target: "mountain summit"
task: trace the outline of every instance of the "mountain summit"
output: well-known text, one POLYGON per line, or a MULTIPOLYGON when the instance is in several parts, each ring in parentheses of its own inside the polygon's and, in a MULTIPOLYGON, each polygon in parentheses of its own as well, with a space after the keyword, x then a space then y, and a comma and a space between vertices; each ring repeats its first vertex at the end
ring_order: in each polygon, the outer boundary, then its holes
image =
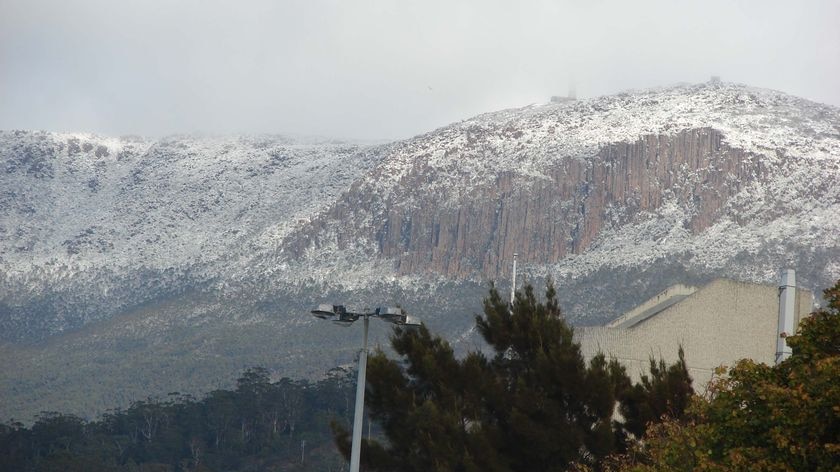
MULTIPOLYGON (((283 248, 293 251, 288 260, 296 260, 310 251, 357 251, 392 261, 398 274, 434 273, 452 277, 504 278, 513 254, 518 251, 531 273, 559 278, 614 267, 641 267, 663 258, 678 260, 692 272, 724 271, 730 276, 767 281, 779 266, 796 262, 799 254, 838 249, 840 222, 836 218, 840 193, 840 112, 836 109, 773 91, 731 84, 709 83, 632 92, 589 100, 538 105, 482 115, 379 150, 380 162, 308 225, 287 238, 283 248)), ((817 279, 827 280, 840 269, 836 264, 818 269, 817 279)))

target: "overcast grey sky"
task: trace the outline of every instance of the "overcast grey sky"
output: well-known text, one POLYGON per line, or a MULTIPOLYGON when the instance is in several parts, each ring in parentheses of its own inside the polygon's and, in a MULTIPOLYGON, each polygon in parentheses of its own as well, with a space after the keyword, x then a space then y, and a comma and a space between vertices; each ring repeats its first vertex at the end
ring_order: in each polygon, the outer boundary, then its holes
POLYGON ((115 0, 0 0, 0 129, 39 129, 156 136, 175 133, 289 133, 365 139, 390 139, 408 137, 486 111, 546 101, 551 94, 566 94, 570 78, 574 76, 579 96, 590 97, 624 90, 706 80, 713 74, 730 81, 777 89, 829 104, 840 105, 840 1, 675 1, 449 1, 115 0))

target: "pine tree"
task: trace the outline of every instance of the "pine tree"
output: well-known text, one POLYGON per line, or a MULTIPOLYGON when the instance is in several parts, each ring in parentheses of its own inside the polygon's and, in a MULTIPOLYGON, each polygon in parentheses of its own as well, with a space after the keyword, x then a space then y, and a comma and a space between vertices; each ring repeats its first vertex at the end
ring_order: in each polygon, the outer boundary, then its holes
MULTIPOLYGON (((401 361, 389 360, 382 351, 377 352, 369 359, 367 410, 382 427, 388 442, 364 441, 362 459, 368 470, 435 471, 536 471, 565 470, 571 462, 594 463, 615 450, 618 445, 612 422, 618 388, 628 383, 624 369, 615 361, 608 362, 600 355, 587 364, 573 338, 573 331, 561 315, 554 288, 549 284, 544 301, 539 303, 530 285, 517 294, 513 306, 504 302, 494 287, 484 303, 484 314, 476 319, 479 331, 494 353, 492 359, 479 352, 473 352, 458 360, 446 341, 430 334, 425 327, 412 331, 396 328, 392 344, 401 361)), ((334 424, 339 448, 349 455, 349 432, 334 424)))
POLYGON ((657 422, 664 417, 675 419, 683 418, 693 396, 692 379, 689 374, 682 347, 678 351, 679 360, 669 367, 662 358, 657 362, 654 358, 650 358, 649 375, 641 375, 641 383, 633 385, 628 384, 623 388, 619 390, 620 412, 624 422, 620 426, 622 430, 631 433, 637 438, 643 437, 649 424, 657 422))
POLYGON ((593 462, 615 450, 616 444, 611 422, 615 406, 616 387, 624 382, 626 375, 623 368, 615 361, 607 362, 603 356, 597 356, 587 365, 573 336, 573 331, 562 316, 553 286, 548 284, 545 303, 538 302, 530 285, 517 295, 512 310, 493 289, 484 306, 485 316, 477 318, 478 329, 496 353, 491 369, 502 382, 499 402, 490 405, 502 433, 495 446, 509 458, 512 470, 565 470, 568 463, 574 461, 593 462))

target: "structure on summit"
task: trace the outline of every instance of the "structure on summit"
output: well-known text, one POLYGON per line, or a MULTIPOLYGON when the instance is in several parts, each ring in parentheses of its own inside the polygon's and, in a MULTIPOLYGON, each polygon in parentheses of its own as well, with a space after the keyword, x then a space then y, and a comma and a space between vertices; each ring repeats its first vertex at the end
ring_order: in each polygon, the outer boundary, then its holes
POLYGON ((551 103, 561 103, 575 101, 576 99, 576 85, 574 80, 570 80, 568 93, 567 96, 551 96, 551 103))

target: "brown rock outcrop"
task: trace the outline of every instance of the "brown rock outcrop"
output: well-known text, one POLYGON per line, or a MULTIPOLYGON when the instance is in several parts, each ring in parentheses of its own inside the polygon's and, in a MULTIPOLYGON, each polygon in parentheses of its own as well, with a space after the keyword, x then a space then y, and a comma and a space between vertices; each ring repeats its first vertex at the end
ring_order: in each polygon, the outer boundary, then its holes
POLYGON ((515 251, 523 262, 553 263, 570 254, 583 252, 605 228, 623 225, 659 208, 670 198, 691 215, 683 225, 694 234, 712 225, 728 200, 746 183, 766 176, 767 170, 759 159, 726 145, 720 132, 712 129, 695 129, 671 135, 650 135, 631 143, 616 143, 604 146, 594 157, 558 159, 545 173, 547 179, 527 179, 510 172, 498 174, 492 184, 482 186, 454 205, 441 194, 422 194, 422 184, 435 178, 434 171, 424 166, 422 157, 400 184, 400 196, 415 203, 411 205, 379 200, 356 185, 337 202, 328 213, 312 223, 307 239, 293 242, 289 247, 300 249, 319 242, 315 236, 331 225, 358 230, 333 232, 339 247, 347 246, 360 236, 375 241, 380 256, 394 260, 399 273, 436 272, 455 277, 482 275, 493 279, 505 271, 515 251))

